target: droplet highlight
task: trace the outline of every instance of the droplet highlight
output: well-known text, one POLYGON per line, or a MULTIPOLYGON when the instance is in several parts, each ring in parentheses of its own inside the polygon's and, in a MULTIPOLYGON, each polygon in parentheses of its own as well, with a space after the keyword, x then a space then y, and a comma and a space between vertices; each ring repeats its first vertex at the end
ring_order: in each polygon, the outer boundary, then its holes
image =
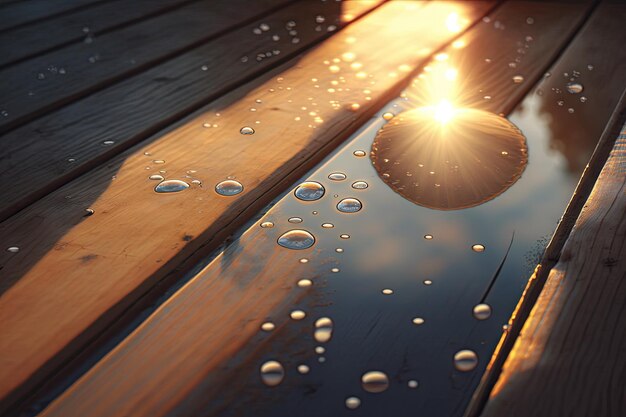
POLYGON ((471 350, 461 350, 454 355, 454 365, 457 370, 464 372, 466 372, 474 370, 478 364, 478 358, 475 352, 471 350))
POLYGON ((361 379, 362 387, 365 391, 372 393, 379 393, 383 392, 387 389, 389 385, 389 381, 387 375, 380 371, 370 371, 364 374, 363 374, 361 379))
POLYGON ((266 362, 262 365, 260 369, 262 382, 266 385, 271 387, 276 386, 280 384, 284 378, 285 371, 281 363, 272 360, 266 362))
POLYGON ((308 181, 302 183, 295 189, 294 194, 298 199, 305 201, 313 201, 318 200, 324 196, 325 190, 322 184, 312 181, 308 181))

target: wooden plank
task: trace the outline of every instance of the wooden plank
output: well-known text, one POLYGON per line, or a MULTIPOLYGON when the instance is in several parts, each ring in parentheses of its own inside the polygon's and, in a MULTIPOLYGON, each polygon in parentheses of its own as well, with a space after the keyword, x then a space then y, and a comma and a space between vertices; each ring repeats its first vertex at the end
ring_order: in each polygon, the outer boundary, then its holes
POLYGON ((184 6, 168 13, 98 37, 91 43, 80 43, 30 59, 0 71, 0 77, 3 81, 2 95, 5 115, 0 122, 0 133, 5 132, 56 108, 104 88, 131 75, 136 74, 218 36, 232 28, 268 13, 292 0, 263 0, 251 2, 247 0, 201 0, 184 6))
POLYGON ((190 1, 152 0, 143 0, 128 2, 120 0, 115 0, 95 5, 87 9, 82 9, 64 14, 55 19, 48 19, 36 25, 29 25, 6 32, 0 32, 0 68, 4 67, 19 61, 66 46, 71 43, 80 42, 92 42, 96 36, 115 30, 143 19, 153 17, 190 1))
POLYGON ((626 336, 623 324, 626 319, 626 184, 626 124, 624 127, 564 247, 559 261, 550 272, 545 285, 504 365, 503 371, 491 394, 482 416, 544 416, 565 415, 574 417, 594 415, 609 416, 621 416, 626 414, 626 399, 624 387, 626 336))
POLYGON ((90 7, 91 5, 102 2, 104 0, 57 0, 53 1, 45 0, 31 0, 5 4, 0 9, 0 31, 8 31, 22 26, 39 23, 43 20, 53 18, 61 15, 65 13, 90 7))
POLYGON ((10 236, 24 249, 3 260, 6 290, 0 300, 0 317, 13 319, 2 321, 1 358, 10 358, 0 366, 4 393, 20 385, 44 365, 59 364, 101 331, 150 288, 163 279, 174 280, 178 274, 174 268, 184 268, 215 247, 250 215, 319 159, 320 154, 344 138, 371 114, 377 103, 396 93, 403 77, 388 75, 399 68, 407 74, 425 58, 418 53, 424 49, 436 49, 456 35, 458 30, 480 16, 491 4, 480 2, 429 4, 424 14, 412 1, 386 4, 336 35, 316 49, 204 108, 194 117, 154 139, 149 145, 136 148, 69 184, 2 224, 2 236, 10 236), (156 194, 148 175, 166 169, 168 178, 184 177, 186 170, 203 181, 204 187, 196 185, 182 193, 156 194), (343 69, 351 81, 350 91, 341 87, 339 77, 329 61, 348 51, 356 54, 362 67, 358 69, 343 69), (215 184, 232 174, 245 184, 244 192, 234 198, 220 197, 212 191, 215 184), (15 229, 16 224, 32 224, 45 217, 45 230, 37 248, 24 229, 15 229), (400 26, 416 43, 399 43, 390 56, 387 47, 396 37, 400 26), (466 17, 450 30, 444 23, 454 10, 466 17), (242 136, 238 131, 247 124, 255 127, 256 133, 250 136, 242 136), (337 92, 320 92, 319 85, 330 85, 338 82, 337 92), (89 205, 96 214, 83 220, 81 216, 89 205), (51 283, 50 276, 54 276, 54 289, 44 290, 43 281, 51 283), (36 309, 18 308, 25 302, 38 304, 36 309), (208 122, 218 125, 209 130, 202 125, 208 122), (152 163, 162 157, 166 164, 152 163), (219 169, 215 161, 225 161, 219 169), (15 318, 15 307, 22 312, 15 318), (301 107, 312 107, 304 113, 301 107), (317 115, 309 115, 314 107, 317 115))
MULTIPOLYGON (((249 35, 254 27, 258 27, 262 23, 283 27, 297 15, 298 35, 300 42, 294 43, 289 37, 289 42, 281 45, 283 53, 288 57, 292 54, 313 43, 326 35, 317 31, 316 27, 321 26, 327 34, 334 32, 326 29, 334 24, 338 26, 344 25, 346 21, 354 20, 381 3, 377 1, 360 1, 358 2, 343 2, 341 9, 337 8, 338 3, 330 2, 326 3, 301 2, 278 12, 273 16, 265 18, 245 27, 231 38, 224 46, 209 45, 209 49, 215 49, 216 57, 220 57, 222 61, 217 60, 208 62, 212 71, 217 72, 215 65, 219 66, 229 58, 233 63, 241 63, 239 51, 229 56, 227 52, 236 41, 242 47, 242 51, 255 54, 260 51, 265 52, 268 48, 275 47, 277 43, 268 36, 261 41, 253 40, 249 45, 241 41, 242 35, 249 35), (316 22, 316 16, 324 16, 326 20, 323 26, 316 22), (308 17, 305 21, 304 15, 308 17)), ((184 58, 190 61, 174 72, 173 67, 165 66, 150 74, 146 80, 150 81, 147 86, 135 90, 138 100, 147 99, 146 104, 162 99, 157 103, 161 106, 168 103, 163 96, 162 83, 152 83, 153 79, 164 75, 171 76, 179 72, 183 74, 193 72, 186 77, 182 75, 183 83, 173 86, 173 92, 181 88, 183 95, 174 95, 174 102, 169 106, 170 110, 175 108, 173 104, 180 100, 185 103, 184 94, 189 94, 197 100, 203 95, 209 99, 235 83, 256 75, 263 70, 276 64, 272 59, 266 63, 256 63, 254 67, 242 66, 242 71, 238 74, 234 71, 224 75, 216 75, 213 86, 217 89, 214 94, 206 96, 206 91, 196 96, 194 90, 205 76, 197 77, 198 64, 206 62, 212 55, 206 54, 207 50, 200 50, 198 54, 192 54, 184 58), (220 84, 220 88, 215 87, 220 84)), ((164 115, 154 107, 139 112, 135 111, 140 107, 137 101, 131 101, 136 105, 131 105, 120 113, 116 113, 119 109, 115 106, 117 100, 128 99, 129 89, 121 88, 110 102, 111 109, 114 113, 111 117, 115 119, 131 113, 137 117, 145 117, 149 120, 143 126, 143 130, 152 123, 157 125, 155 130, 163 126, 163 122, 167 123, 171 122, 171 118, 164 120, 159 120, 164 115), (156 119, 152 113, 156 112, 156 119)), ((3 259, 0 263, 2 267, 1 293, 11 286, 14 280, 27 270, 36 259, 25 260, 21 265, 13 263, 18 269, 7 270, 8 259, 3 259)), ((104 108, 101 102, 86 105, 81 104, 79 108, 91 108, 92 120, 97 123, 101 123, 103 133, 111 127, 105 122, 98 122, 98 116, 102 116, 104 108)), ((31 386, 48 375, 56 367, 48 364, 44 369, 39 369, 37 373, 27 385, 31 386)), ((22 388, 19 393, 12 396, 4 401, 3 405, 13 402, 14 397, 22 394, 28 389, 22 388)), ((85 114, 81 115, 79 110, 79 117, 75 119, 76 123, 85 122, 85 114)), ((174 110, 178 113, 189 111, 189 106, 174 110)), ((111 174, 106 174, 104 179, 107 183, 111 174)), ((55 361, 56 365, 62 362, 62 358, 55 361)), ((133 119, 137 124, 142 125, 140 120, 133 119)), ((94 128, 90 121, 88 128, 94 128)), ((130 127, 132 122, 125 125, 130 127)), ((154 184, 147 189, 151 190, 154 184)), ((144 183, 144 177, 140 182, 144 183)), ((52 239, 58 239, 59 235, 52 239)), ((205 127, 200 129, 206 131, 205 127)), ((157 264, 162 261, 157 260, 157 264)))
MULTIPOLYGON (((183 391, 187 397, 167 415, 215 415, 234 398, 238 398, 237 390, 240 380, 231 376, 238 371, 232 368, 242 364, 250 364, 249 357, 237 355, 243 350, 250 356, 257 355, 266 337, 256 337, 261 323, 271 314, 279 327, 285 324, 288 308, 304 295, 303 289, 294 288, 294 280, 298 275, 293 266, 296 258, 317 255, 316 250, 304 251, 295 255, 269 249, 266 231, 255 225, 166 303, 136 331, 50 407, 43 415, 65 415, 83 407, 95 408, 96 401, 114 405, 102 414, 137 413, 135 397, 154 398, 157 391, 168 396, 183 391), (132 394, 124 395, 132 388, 132 394)), ((586 6, 564 10, 562 6, 535 4, 537 15, 545 11, 545 20, 536 22, 537 39, 542 41, 537 50, 528 50, 529 57, 521 62, 517 70, 532 73, 536 79, 560 48, 585 14, 586 6), (544 29, 551 36, 541 37, 544 29)), ((484 85, 502 86, 502 93, 489 102, 481 100, 483 107, 495 111, 502 111, 509 107, 512 100, 521 98, 527 90, 523 88, 511 89, 511 73, 494 70, 483 75, 484 85)), ((505 22, 509 31, 493 48, 496 52, 530 30, 519 18, 521 10, 528 10, 529 5, 511 1, 491 17, 505 22)), ((484 37, 469 33, 467 49, 458 51, 459 73, 477 66, 484 58, 484 37)), ((472 32, 493 35, 491 27, 479 25, 472 32)), ((510 52, 494 56, 494 63, 504 62, 510 52)), ((162 403, 149 406, 163 407, 162 403)), ((151 413, 139 411, 139 415, 151 413)))
POLYGON ((330 26, 341 27, 347 15, 359 16, 377 5, 378 1, 345 2, 340 11, 338 3, 315 2, 305 5, 297 3, 259 21, 252 23, 192 50, 174 59, 32 122, 3 136, 0 142, 0 175, 13 177, 14 181, 7 185, 0 197, 0 220, 4 220, 16 212, 89 169, 151 135, 160 129, 264 71, 290 58, 296 53, 331 34, 326 29, 330 26), (322 33, 315 30, 317 25, 297 19, 300 24, 297 35, 298 43, 294 43, 284 24, 300 13, 304 16, 315 16, 321 13, 327 17, 322 33), (261 36, 253 35, 252 31, 263 22, 274 29, 261 36), (258 53, 264 54, 269 50, 277 51, 281 54, 256 60, 258 53), (227 72, 219 70, 226 65, 233 69, 227 72), (282 38, 275 42, 272 37, 278 34, 282 38), (247 62, 241 62, 243 56, 247 57, 247 62))

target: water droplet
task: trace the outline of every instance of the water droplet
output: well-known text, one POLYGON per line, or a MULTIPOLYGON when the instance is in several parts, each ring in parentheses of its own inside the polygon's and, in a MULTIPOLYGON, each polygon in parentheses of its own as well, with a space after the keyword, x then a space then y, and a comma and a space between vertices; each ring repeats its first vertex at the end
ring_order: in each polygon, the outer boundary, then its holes
POLYGON ((430 286, 431 285, 432 285, 433 282, 430 280, 425 280, 423 281, 424 285, 430 286))
POLYGON ((310 248, 315 243, 315 239, 313 235, 307 231, 299 229, 295 229, 286 232, 278 238, 278 243, 279 245, 288 249, 299 250, 310 248))
POLYGON ((454 365, 456 369, 463 372, 467 372, 475 369, 478 363, 478 358, 475 352, 468 350, 461 350, 454 355, 454 365))
POLYGON ((575 82, 569 82, 566 87, 568 92, 572 94, 578 94, 582 92, 584 88, 582 84, 575 82))
POLYGON ((491 315, 492 311, 490 306, 488 304, 482 303, 475 306, 474 305, 473 311, 473 315, 476 319, 480 320, 484 320, 488 319, 491 315))
POLYGON ((485 246, 481 244, 475 244, 472 246, 472 250, 475 252, 481 252, 485 251, 485 246))
POLYGON ((326 343, 331 339, 333 330, 333 322, 330 318, 326 317, 322 317, 315 322, 314 339, 319 343, 326 343))
POLYGON ((353 153, 354 156, 358 157, 362 157, 366 156, 366 152, 362 150, 355 150, 353 153))
POLYGON ((270 30, 270 26, 268 24, 264 23, 263 23, 259 25, 259 28, 263 31, 268 31, 270 30))
POLYGON ((368 188, 368 183, 364 181, 357 181, 352 184, 352 188, 361 190, 364 189, 368 188))
POLYGON ((285 374, 283 366, 277 361, 270 360, 264 363, 260 369, 262 382, 266 385, 271 387, 276 386, 280 384, 284 378, 284 374, 285 374))
POLYGON ((302 223, 303 221, 303 219, 299 217, 292 217, 288 219, 289 224, 290 223, 302 223))
POLYGON ((298 287, 304 288, 309 287, 312 285, 312 281, 308 279, 302 279, 297 282, 298 287))
POLYGON ((433 239, 433 235, 427 234, 425 236, 424 234, 424 239, 428 240, 432 240, 433 239))
POLYGON ((580 99, 581 102, 584 103, 587 101, 587 97, 583 96, 581 96, 580 99))
POLYGON ((418 381, 414 380, 409 380, 407 384, 409 388, 410 388, 414 389, 418 387, 418 381))
POLYGON ((166 180, 159 183, 155 188, 156 193, 166 193, 179 192, 189 188, 189 184, 183 181, 179 180, 166 180))
POLYGON ((298 261, 303 264, 304 264, 309 262, 310 261, 306 258, 302 258, 298 261))
POLYGON ((114 144, 115 142, 112 140, 107 140, 102 142, 102 144, 105 146, 109 146, 114 144))
POLYGON ((386 295, 390 295, 393 294, 393 290, 391 289, 384 289, 383 288, 382 293, 386 295))
POLYGON ((165 178, 162 175, 158 174, 154 174, 149 177, 150 180, 156 180, 161 181, 165 178))
POLYGON ((265 228, 272 228, 274 227, 274 223, 270 221, 265 221, 260 224, 260 227, 265 228))
POLYGON ((486 95, 482 98, 486 100, 490 100, 493 98, 489 95, 486 95))
POLYGON ((153 160, 152 162, 155 164, 164 164, 165 162, 165 160, 153 160))
POLYGON ((558 100, 557 103, 558 106, 562 106, 564 105, 564 101, 562 100, 558 100))
POLYGON ((297 369, 300 374, 307 374, 310 370, 309 366, 308 366, 304 364, 300 364, 302 365, 298 365, 297 369))
POLYGON ((355 409, 359 407, 361 403, 361 400, 357 397, 351 396, 353 397, 350 397, 346 398, 345 402, 345 406, 349 409, 355 409))
POLYGON ((336 247, 335 252, 339 253, 343 253, 345 251, 341 248, 337 248, 336 247))
POLYGON ((412 323, 416 325, 420 325, 424 323, 426 321, 422 318, 418 317, 414 318, 413 317, 412 323))
POLYGON ((298 320, 297 321, 304 319, 306 317, 306 313, 304 311, 300 310, 295 310, 290 313, 290 317, 294 320, 298 320))
POLYGON ((534 24, 534 18, 532 17, 527 17, 526 22, 526 23, 530 25, 534 24))
POLYGON ((523 82, 524 81, 524 77, 520 75, 516 75, 512 78, 514 83, 518 84, 523 82))
POLYGON ((336 273, 340 272, 340 269, 336 267, 332 268, 331 267, 331 272, 336 273))
POLYGON ((19 252, 20 248, 16 246, 10 246, 12 247, 8 247, 7 250, 8 252, 15 253, 19 252))
POLYGON ((295 190, 294 193, 297 198, 304 201, 311 201, 318 200, 324 196, 325 189, 320 183, 311 181, 301 183, 295 190))
POLYGON ((354 213, 360 211, 362 208, 362 203, 358 199, 352 198, 345 198, 340 201, 337 205, 337 209, 342 212, 347 213, 354 213))
POLYGON ((361 380, 363 389, 368 392, 373 393, 379 393, 384 391, 388 388, 389 384, 388 378, 386 374, 380 371, 370 371, 364 374, 363 373, 361 380))
POLYGON ((594 66, 590 64, 590 65, 587 66, 587 69, 591 71, 592 70, 594 69, 594 66))
POLYGON ((322 228, 334 228, 334 224, 330 223, 324 223, 320 226, 322 226, 322 228))
POLYGON ((388 121, 394 118, 394 114, 390 112, 385 112, 382 116, 384 120, 388 121))
POLYGON ((225 196, 231 196, 239 194, 243 191, 243 185, 239 182, 235 180, 225 180, 215 185, 215 190, 217 194, 225 196))
POLYGON ((572 114, 573 113, 575 112, 574 108, 568 108, 568 113, 572 114))
POLYGON ((243 135, 251 135, 255 133, 255 130, 251 127, 247 126, 240 128, 240 133, 243 135))
POLYGON ((342 239, 349 239, 350 237, 350 235, 346 234, 341 234, 340 237, 342 239))
POLYGON ((85 216, 93 216, 91 215, 95 214, 95 211, 94 210, 90 208, 86 208, 85 211, 85 216))
POLYGON ((339 172, 333 172, 327 177, 330 179, 334 181, 342 181, 346 179, 347 178, 346 174, 339 172))
POLYGON ((261 329, 264 331, 269 332, 275 329, 275 324, 271 322, 266 322, 261 325, 261 329))

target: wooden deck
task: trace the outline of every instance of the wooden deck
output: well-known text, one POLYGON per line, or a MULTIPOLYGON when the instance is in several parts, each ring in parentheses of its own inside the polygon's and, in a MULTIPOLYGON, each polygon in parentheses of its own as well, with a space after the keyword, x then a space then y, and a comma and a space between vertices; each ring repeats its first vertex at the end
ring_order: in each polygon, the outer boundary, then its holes
MULTIPOLYGON (((413 106, 428 104, 420 78, 442 59, 455 61, 465 92, 457 104, 507 116, 522 110, 528 99, 564 87, 562 74, 587 68, 584 85, 590 104, 573 117, 553 103, 551 129, 569 170, 579 176, 595 145, 599 144, 554 236, 488 366, 439 394, 450 401, 445 415, 521 415, 623 416, 626 410, 623 388, 624 344, 621 328, 626 298, 623 288, 624 143, 624 103, 619 99, 626 85, 625 6, 613 2, 449 1, 139 0, 33 0, 0 3, 1 152, 0 234, 5 249, 0 254, 0 415, 64 416, 274 415, 267 404, 287 404, 285 399, 261 396, 238 383, 257 378, 257 365, 273 343, 296 343, 296 331, 287 327, 293 304, 320 302, 313 293, 295 285, 292 255, 270 249, 265 230, 253 224, 271 203, 275 214, 288 207, 285 195, 304 174, 320 179, 330 152, 337 159, 354 151, 344 143, 400 95, 413 106), (151 174, 188 181, 190 188, 180 193, 156 194, 151 174), (216 195, 215 183, 232 178, 244 184, 242 193, 229 197, 216 195), (276 338, 258 335, 265 318, 274 318, 276 338), (254 128, 253 136, 239 133, 245 125, 254 128), (540 397, 543 407, 526 408, 540 397), (512 74, 523 74, 522 81, 511 82, 512 74), (557 386, 569 387, 565 397, 557 386)), ((321 277, 326 269, 313 269, 310 276, 321 277)), ((349 411, 341 403, 335 415, 349 411)), ((433 409, 426 398, 422 410, 433 409)))

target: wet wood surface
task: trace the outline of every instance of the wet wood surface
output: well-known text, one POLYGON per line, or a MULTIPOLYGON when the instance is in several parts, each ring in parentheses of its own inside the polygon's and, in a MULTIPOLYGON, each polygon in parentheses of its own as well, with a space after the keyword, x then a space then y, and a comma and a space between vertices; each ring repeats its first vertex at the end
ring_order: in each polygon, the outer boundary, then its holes
MULTIPOLYGON (((564 246, 558 262, 551 270, 542 291, 504 364, 502 373, 491 394, 482 416, 552 416, 556 415, 581 416, 597 415, 606 416, 620 416, 626 414, 626 398, 624 392, 624 383, 626 338, 623 323, 626 318, 626 269, 624 260, 626 253, 626 126, 624 126, 603 169, 564 246)), ((621 113, 621 120, 626 120, 626 113, 621 113)))
POLYGON ((291 0, 262 0, 251 2, 244 0, 199 0, 161 15, 95 38, 89 43, 73 44, 59 50, 38 56, 0 70, 0 77, 3 81, 2 93, 4 110, 8 113, 0 121, 0 132, 5 132, 44 114, 56 108, 102 89, 131 75, 136 74, 205 42, 278 6, 286 4, 291 0), (66 73, 59 72, 62 67, 66 73))
MULTIPOLYGON (((66 46, 71 43, 90 42, 100 35, 157 15, 179 7, 190 1, 154 0, 140 0, 131 2, 121 1, 111 1, 93 5, 93 7, 68 12, 55 19, 48 19, 44 21, 0 33, 0 68, 13 64, 17 61, 27 59, 51 50, 66 46)), ((55 1, 47 1, 48 6, 60 3, 55 1)), ((4 13, 0 8, 0 19, 4 19, 4 13)))
POLYGON ((29 1, 18 1, 0 5, 0 31, 10 30, 24 26, 37 24, 44 20, 61 16, 66 13, 88 8, 93 5, 102 2, 102 0, 57 0, 53 1, 43 0, 31 0, 29 1))
MULTIPOLYGON (((202 272, 172 297, 138 329, 48 408, 43 415, 71 415, 75 410, 100 408, 102 415, 118 414, 149 415, 163 409, 158 415, 213 415, 238 397, 236 388, 223 391, 223 384, 236 380, 237 371, 228 364, 249 364, 262 348, 258 329, 267 316, 286 318, 275 323, 280 327, 286 324, 288 307, 308 292, 295 286, 294 276, 284 264, 293 261, 293 254, 269 250, 261 245, 266 233, 256 225, 221 254, 202 272), (136 397, 159 399, 139 403, 136 397), (101 406, 103 397, 110 406, 101 406), (232 332, 233 328, 239 329, 235 336, 232 332)), ((446 50, 452 58, 458 54, 459 70, 470 84, 480 81, 480 90, 497 92, 490 101, 475 96, 463 97, 466 102, 491 111, 507 113, 520 101, 569 40, 590 9, 588 4, 580 4, 564 10, 561 6, 511 2, 498 9, 490 18, 507 25, 507 30, 498 41, 490 40, 495 71, 484 71, 483 52, 488 34, 493 35, 493 25, 479 25, 458 40, 467 42, 466 50, 454 51, 457 47, 451 46, 446 50), (530 34, 534 34, 536 43, 514 70, 500 71, 504 64, 515 58, 515 51, 505 47, 530 34), (520 7, 528 12, 529 6, 534 16, 544 16, 545 20, 538 19, 531 30, 520 16, 520 7), (526 85, 515 85, 510 78, 518 72, 526 75, 526 85)), ((422 86, 418 83, 405 91, 408 96, 420 94, 422 86)), ((300 256, 313 255, 307 251, 300 256)))

